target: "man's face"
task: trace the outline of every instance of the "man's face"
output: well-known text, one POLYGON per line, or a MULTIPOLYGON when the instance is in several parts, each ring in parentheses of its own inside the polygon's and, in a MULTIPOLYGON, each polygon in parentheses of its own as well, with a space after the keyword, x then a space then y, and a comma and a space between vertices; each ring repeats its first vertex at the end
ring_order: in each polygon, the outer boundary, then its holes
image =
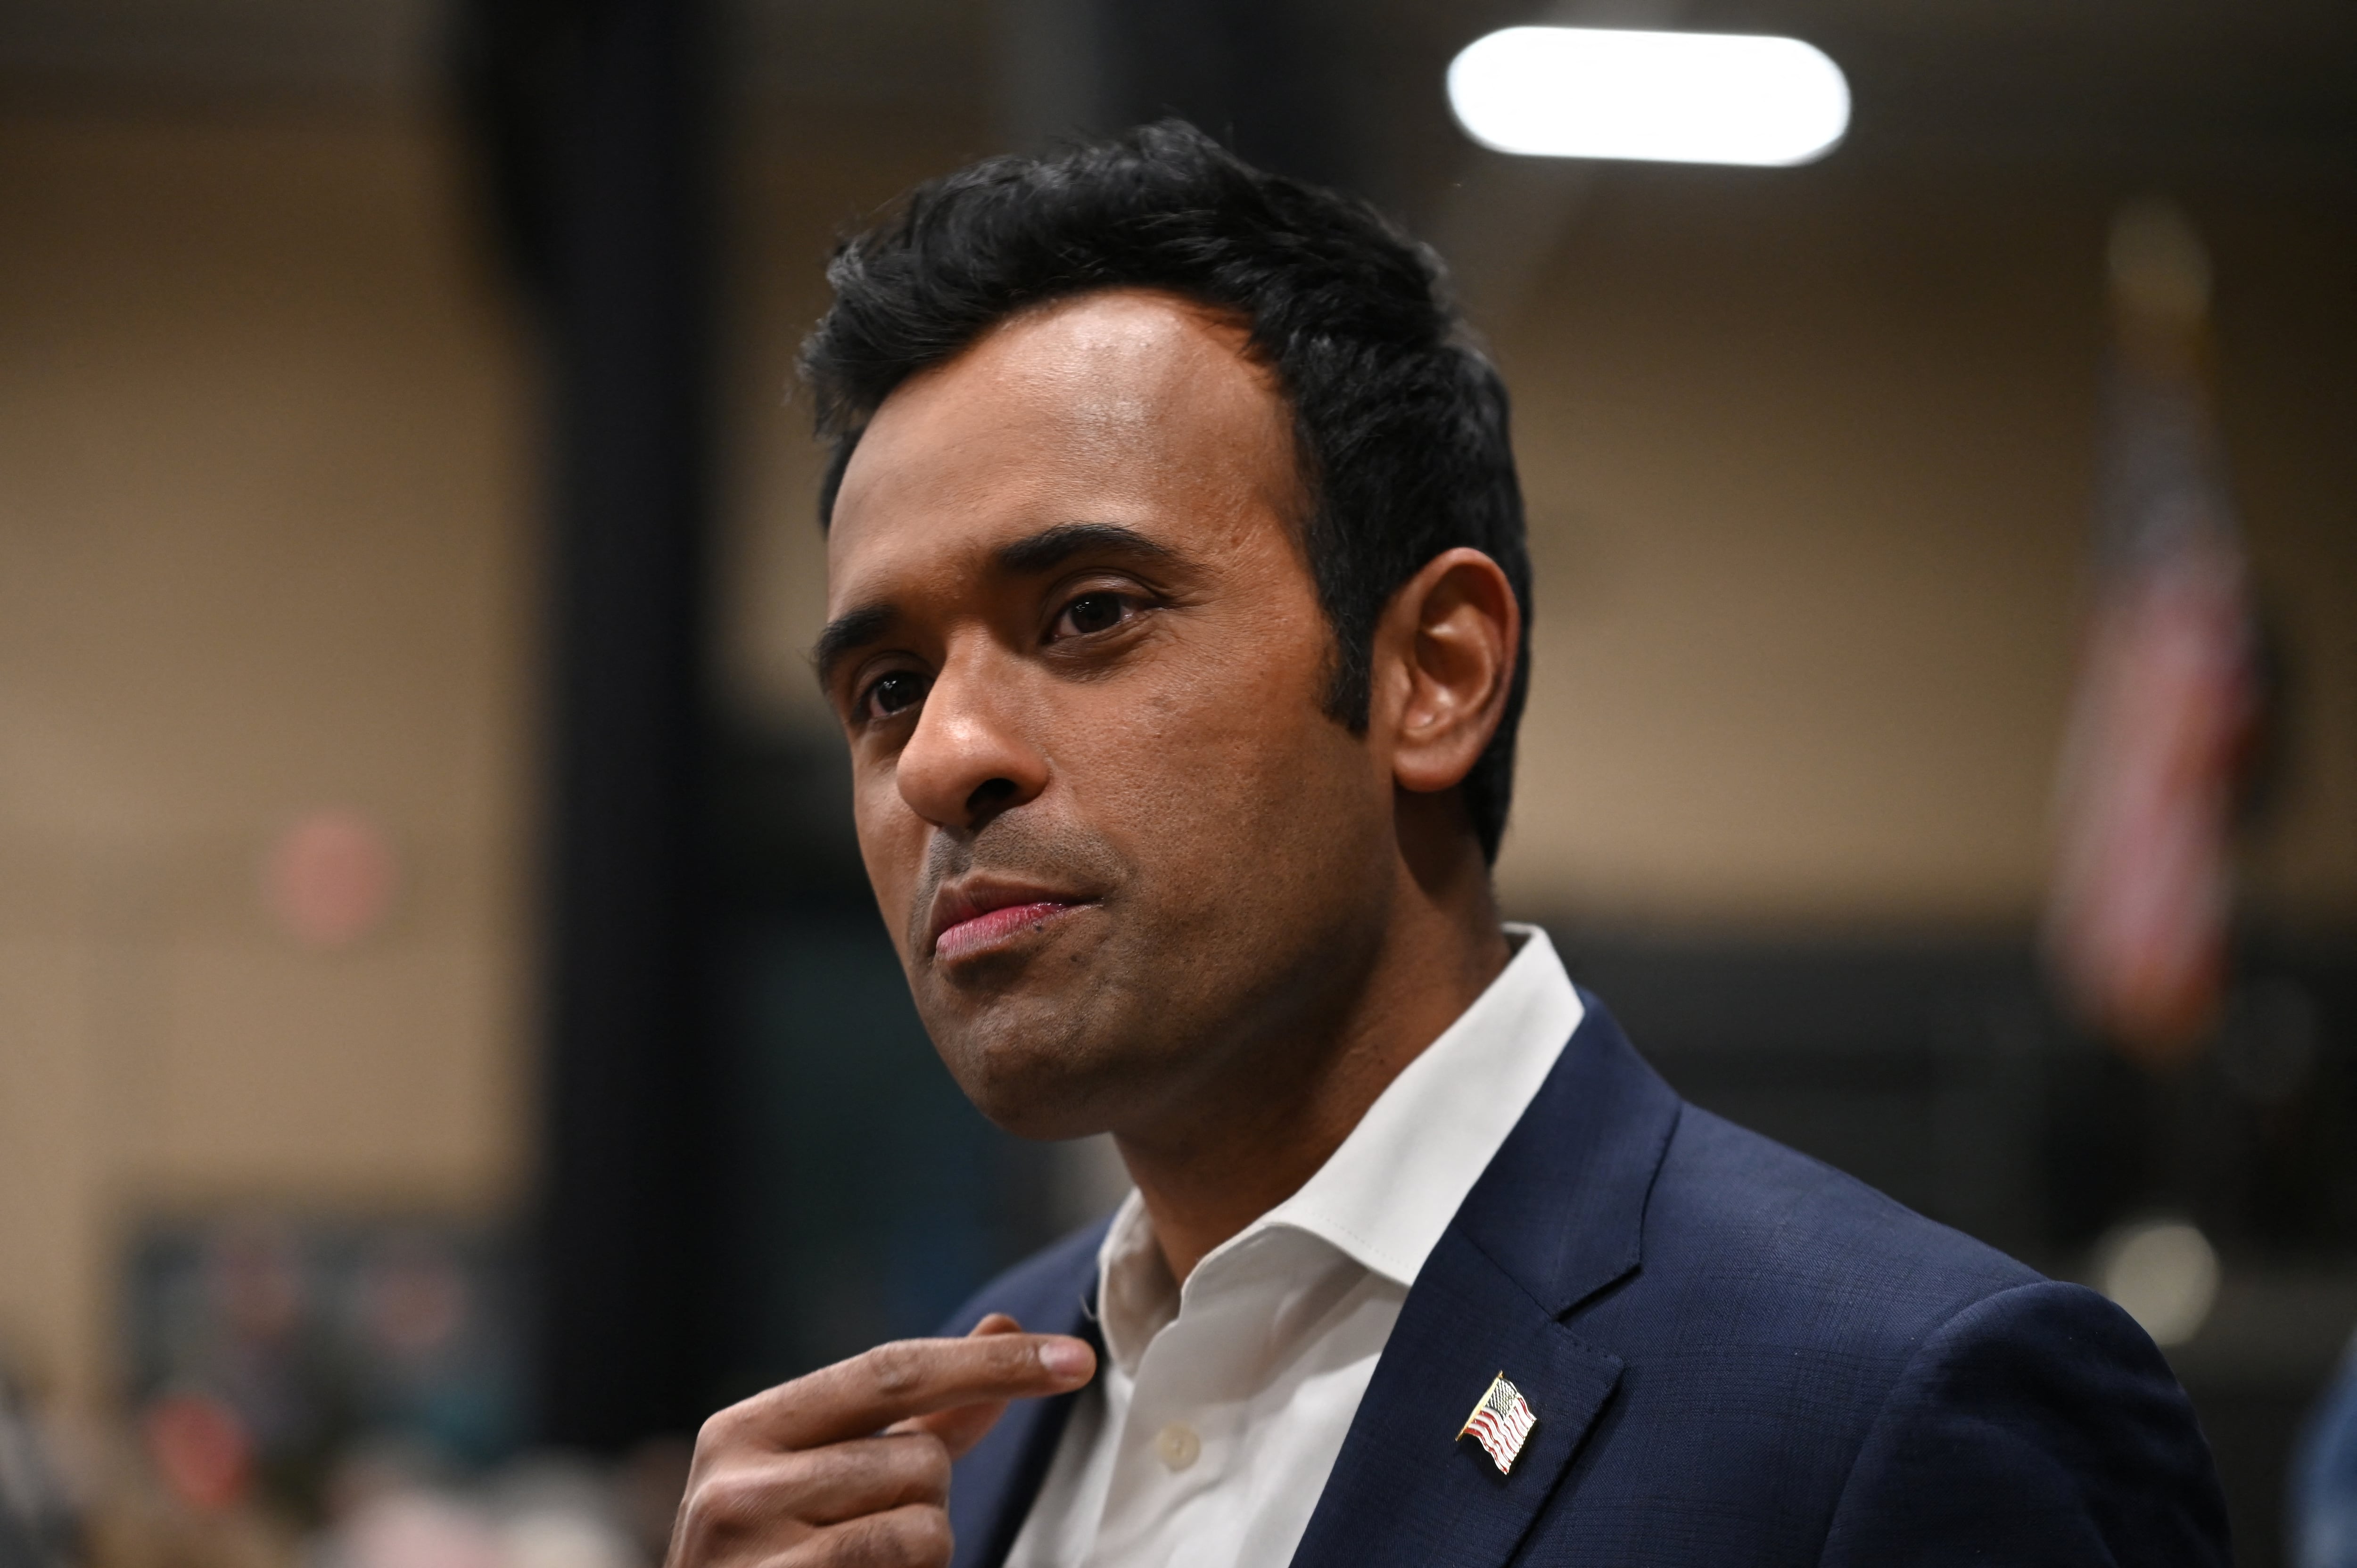
POLYGON ((1234 326, 1172 296, 1124 289, 1064 301, 1006 321, 955 360, 903 384, 877 411, 845 472, 829 537, 829 631, 821 647, 822 679, 850 740, 861 851, 929 1032, 966 1093, 1001 1124, 1033 1136, 1059 1137, 1165 1122, 1210 1086, 1304 1070, 1283 1048, 1340 1011, 1372 966, 1395 875, 1389 770, 1370 746, 1322 711, 1334 649, 1294 526, 1302 503, 1286 405, 1234 326))

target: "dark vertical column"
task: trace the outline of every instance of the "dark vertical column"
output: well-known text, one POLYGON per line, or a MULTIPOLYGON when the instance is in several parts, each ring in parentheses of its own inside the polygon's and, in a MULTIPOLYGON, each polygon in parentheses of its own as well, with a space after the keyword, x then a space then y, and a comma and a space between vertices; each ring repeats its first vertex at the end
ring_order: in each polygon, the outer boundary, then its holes
POLYGON ((700 1010, 696 825, 702 550, 706 505, 708 226, 700 7, 690 0, 594 0, 581 5, 571 136, 562 148, 551 295, 556 387, 552 786, 542 1331, 545 1434, 554 1441, 602 1447, 662 1430, 694 1430, 701 1385, 697 1312, 708 1208, 697 1163, 705 1043, 700 1010))
POLYGON ((1359 177, 1340 119, 1329 44, 1313 7, 1299 0, 1097 0, 1096 28, 1109 52, 1112 106, 1120 122, 1135 123, 1175 113, 1189 119, 1250 161, 1300 177, 1351 188, 1359 177))
POLYGON ((707 1036, 700 1004, 699 783, 702 548, 708 501, 708 324, 713 271, 704 9, 695 0, 478 0, 467 21, 466 87, 511 251, 538 303, 550 374, 549 633, 542 1159, 537 1266, 540 1434, 554 1443, 608 1450, 656 1432, 693 1430, 708 1381, 699 1308, 710 1261, 709 1191, 698 1152, 705 1144, 707 1036))
POLYGON ((1351 188, 1362 184, 1363 168, 1344 115, 1339 29, 1360 25, 1359 13, 1312 0, 999 0, 1000 57, 997 62, 1001 134, 1014 150, 1037 152, 1075 134, 1106 134, 1172 114, 1187 118, 1250 161, 1302 177, 1351 188))

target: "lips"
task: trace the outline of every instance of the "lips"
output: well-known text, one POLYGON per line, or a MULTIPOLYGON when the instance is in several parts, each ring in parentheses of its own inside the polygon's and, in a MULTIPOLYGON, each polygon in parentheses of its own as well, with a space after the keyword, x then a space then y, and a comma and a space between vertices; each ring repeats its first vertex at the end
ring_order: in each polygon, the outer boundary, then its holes
POLYGON ((950 962, 1006 944, 1031 929, 1058 919, 1090 901, 1078 897, 1028 888, 978 884, 954 888, 943 887, 933 900, 932 952, 936 961, 950 962))

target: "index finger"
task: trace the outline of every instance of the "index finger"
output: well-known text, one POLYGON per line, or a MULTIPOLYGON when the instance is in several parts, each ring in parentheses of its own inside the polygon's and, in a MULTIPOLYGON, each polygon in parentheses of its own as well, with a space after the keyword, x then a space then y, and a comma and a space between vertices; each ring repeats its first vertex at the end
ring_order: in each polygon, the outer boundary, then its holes
POLYGON ((783 1450, 805 1448, 870 1434, 900 1420, 964 1405, 1062 1393, 1084 1384, 1094 1370, 1095 1354, 1084 1341, 1066 1336, 1002 1333, 959 1339, 915 1339, 889 1343, 768 1391, 740 1407, 750 1432, 783 1450))

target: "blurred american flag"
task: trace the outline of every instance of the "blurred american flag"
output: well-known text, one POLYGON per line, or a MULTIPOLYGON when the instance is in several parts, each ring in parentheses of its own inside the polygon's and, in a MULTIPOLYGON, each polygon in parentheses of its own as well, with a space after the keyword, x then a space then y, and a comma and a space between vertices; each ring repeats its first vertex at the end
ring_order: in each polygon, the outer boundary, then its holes
POLYGON ((2207 361, 2208 258, 2191 227, 2175 208, 2151 203, 2125 209, 2115 225, 2110 259, 2115 342, 2107 391, 2093 608, 2061 765, 2058 800, 2059 843, 2047 929, 2049 953, 2065 994, 2084 1023, 2136 1058, 2162 1066, 2196 1053, 2212 1031, 2224 987, 2230 916, 2233 818, 2260 705, 2255 629, 2244 560, 2210 398, 2207 361))

